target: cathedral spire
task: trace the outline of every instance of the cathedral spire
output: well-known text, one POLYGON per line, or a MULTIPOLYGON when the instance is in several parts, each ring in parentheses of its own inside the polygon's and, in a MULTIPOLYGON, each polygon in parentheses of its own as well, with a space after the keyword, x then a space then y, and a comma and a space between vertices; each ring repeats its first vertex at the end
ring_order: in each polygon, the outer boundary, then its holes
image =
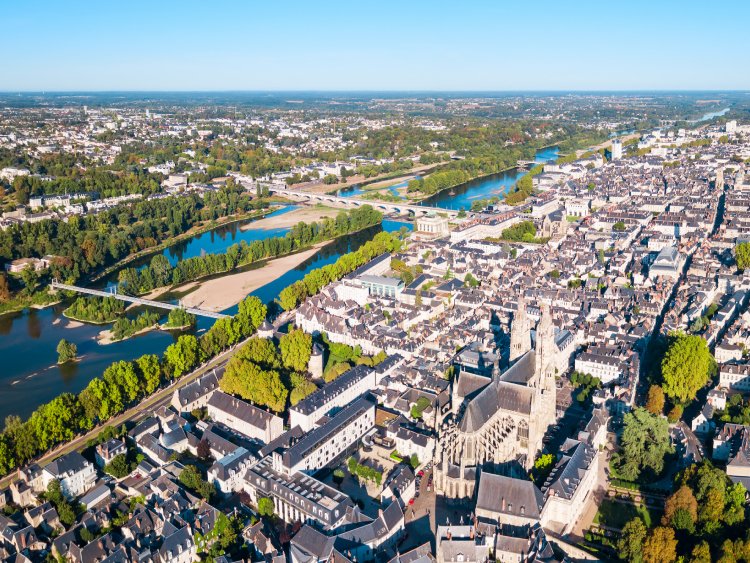
POLYGON ((514 313, 511 328, 511 333, 510 354, 509 361, 512 363, 529 351, 531 346, 530 329, 530 323, 527 315, 525 299, 522 292, 517 304, 516 312, 514 313))
POLYGON ((536 353, 535 364, 535 377, 537 385, 541 387, 545 385, 545 379, 550 376, 554 377, 553 371, 554 367, 555 347, 554 325, 552 319, 550 308, 547 304, 542 303, 540 307, 541 314, 539 322, 536 329, 536 336, 535 349, 536 353))

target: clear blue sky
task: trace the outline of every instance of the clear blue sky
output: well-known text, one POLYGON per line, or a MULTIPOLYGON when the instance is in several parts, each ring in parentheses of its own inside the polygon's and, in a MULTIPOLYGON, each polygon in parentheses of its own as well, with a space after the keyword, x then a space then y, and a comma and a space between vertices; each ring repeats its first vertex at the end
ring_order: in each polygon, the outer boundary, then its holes
POLYGON ((596 0, 392 1, 172 0, 0 0, 1 23, 0 90, 473 90, 750 89, 750 31, 750 1, 596 0))

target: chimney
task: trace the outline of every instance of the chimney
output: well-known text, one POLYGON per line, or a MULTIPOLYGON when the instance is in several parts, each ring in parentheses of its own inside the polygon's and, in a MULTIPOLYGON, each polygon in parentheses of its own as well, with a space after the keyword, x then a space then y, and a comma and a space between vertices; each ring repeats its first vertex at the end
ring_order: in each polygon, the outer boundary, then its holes
POLYGON ((502 497, 501 501, 501 510, 504 511, 506 510, 506 502, 504 497, 502 497))
POLYGON ((472 525, 470 528, 470 536, 469 536, 472 541, 474 538, 474 528, 472 525))

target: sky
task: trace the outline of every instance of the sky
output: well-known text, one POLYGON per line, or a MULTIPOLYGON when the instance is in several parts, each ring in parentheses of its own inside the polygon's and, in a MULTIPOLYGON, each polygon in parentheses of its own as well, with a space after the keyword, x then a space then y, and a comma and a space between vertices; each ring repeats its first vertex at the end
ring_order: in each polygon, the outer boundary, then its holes
POLYGON ((750 42, 747 27, 750 16, 750 1, 589 0, 451 0, 286 1, 276 0, 149 0, 0 0, 1 43, 0 60, 0 91, 75 91, 350 90, 407 91, 598 90, 695 90, 750 89, 750 42))

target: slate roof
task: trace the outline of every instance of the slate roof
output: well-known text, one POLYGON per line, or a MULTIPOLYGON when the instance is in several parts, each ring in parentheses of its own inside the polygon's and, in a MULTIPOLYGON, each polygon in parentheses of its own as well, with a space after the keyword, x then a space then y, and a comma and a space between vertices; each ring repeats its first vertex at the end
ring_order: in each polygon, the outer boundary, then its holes
POLYGON ((465 432, 474 432, 478 430, 499 410, 530 414, 534 390, 524 385, 534 373, 535 363, 535 351, 531 350, 523 356, 508 370, 498 379, 494 380, 469 402, 460 424, 460 431, 465 432))
POLYGON ((544 498, 542 493, 533 482, 490 473, 481 472, 477 497, 477 507, 494 513, 521 516, 531 519, 539 519, 544 502, 544 498))

